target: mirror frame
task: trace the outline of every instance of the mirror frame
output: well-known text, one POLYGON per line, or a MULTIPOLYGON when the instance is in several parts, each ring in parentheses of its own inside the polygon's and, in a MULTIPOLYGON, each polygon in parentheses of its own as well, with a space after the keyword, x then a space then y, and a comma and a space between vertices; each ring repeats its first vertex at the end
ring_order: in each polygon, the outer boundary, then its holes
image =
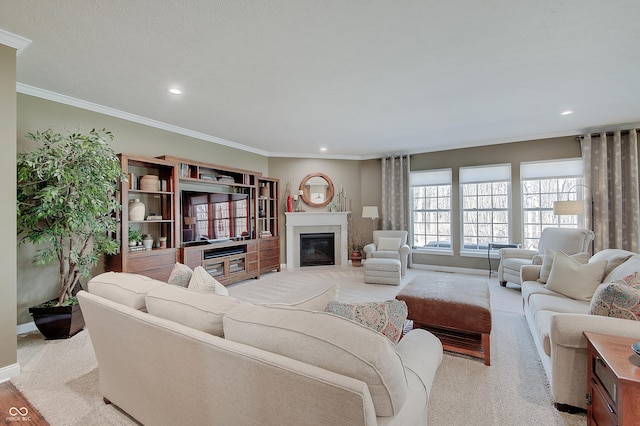
POLYGON ((300 184, 299 189, 301 198, 303 202, 311 207, 323 207, 329 204, 332 200, 334 196, 334 187, 333 183, 330 178, 326 175, 322 173, 312 173, 304 177, 300 184), (328 184, 327 188, 325 192, 325 200, 321 203, 316 203, 312 201, 308 186, 305 184, 311 179, 315 177, 323 178, 328 184))

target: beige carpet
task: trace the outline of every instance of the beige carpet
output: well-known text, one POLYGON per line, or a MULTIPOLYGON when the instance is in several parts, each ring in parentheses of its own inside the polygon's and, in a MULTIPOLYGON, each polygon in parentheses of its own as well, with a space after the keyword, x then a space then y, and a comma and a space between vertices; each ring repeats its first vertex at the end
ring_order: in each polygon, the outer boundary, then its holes
MULTIPOLYGON (((429 425, 435 425, 582 425, 586 424, 586 416, 561 413, 553 408, 546 378, 521 311, 520 291, 516 288, 501 288, 493 278, 490 282, 493 322, 491 340, 492 365, 487 368, 480 359, 446 353, 435 380, 429 404, 429 425)), ((37 332, 18 336, 18 360, 23 372, 11 380, 52 425, 121 425, 137 423, 113 406, 104 404, 98 390, 98 368, 86 329, 67 341, 44 341, 37 332)), ((348 302, 365 301, 380 301, 392 299, 402 287, 414 277, 419 275, 427 279, 436 272, 409 270, 399 287, 363 284, 363 268, 349 268, 315 267, 297 271, 265 274, 260 280, 251 280, 229 286, 232 295, 254 302, 288 300, 308 286, 325 286, 335 282, 341 286, 339 300, 348 302)), ((470 276, 475 279, 487 279, 480 276, 470 276)))

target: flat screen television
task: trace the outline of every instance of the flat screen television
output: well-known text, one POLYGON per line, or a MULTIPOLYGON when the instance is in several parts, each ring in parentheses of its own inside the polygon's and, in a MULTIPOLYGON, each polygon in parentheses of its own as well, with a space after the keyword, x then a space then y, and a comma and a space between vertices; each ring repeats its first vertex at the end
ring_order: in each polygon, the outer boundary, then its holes
POLYGON ((222 192, 227 188, 211 185, 210 187, 202 185, 194 186, 185 185, 186 188, 181 189, 181 201, 183 226, 182 245, 204 244, 249 238, 252 232, 250 217, 250 199, 248 194, 231 192, 222 192))

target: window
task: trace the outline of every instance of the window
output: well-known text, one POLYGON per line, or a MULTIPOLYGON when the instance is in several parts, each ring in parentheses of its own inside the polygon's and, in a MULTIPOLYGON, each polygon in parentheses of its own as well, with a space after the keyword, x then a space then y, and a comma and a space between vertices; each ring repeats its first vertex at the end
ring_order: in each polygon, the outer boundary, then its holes
POLYGON ((451 209, 452 175, 451 168, 450 169, 436 170, 411 172, 410 182, 412 193, 412 220, 413 248, 443 250, 451 250, 451 209))
POLYGON ((460 167, 460 184, 462 219, 462 246, 464 251, 475 250, 482 250, 486 252, 489 242, 496 242, 506 243, 510 240, 509 236, 510 196, 511 168, 510 164, 475 167, 460 167))
POLYGON ((553 214, 553 202, 558 201, 583 199, 582 170, 582 159, 563 160, 542 162, 529 162, 521 164, 522 206, 523 218, 523 248, 536 250, 542 230, 547 227, 564 227, 575 228, 580 225, 580 219, 577 215, 569 216, 558 216, 553 214))

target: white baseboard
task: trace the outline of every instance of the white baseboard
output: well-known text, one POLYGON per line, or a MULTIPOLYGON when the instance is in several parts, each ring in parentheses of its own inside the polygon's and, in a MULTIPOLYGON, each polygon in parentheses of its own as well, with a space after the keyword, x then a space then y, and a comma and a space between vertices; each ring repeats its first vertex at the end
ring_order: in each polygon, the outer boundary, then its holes
POLYGON ((0 368, 0 383, 6 382, 7 381, 11 379, 11 378, 20 374, 20 367, 18 363, 14 363, 16 364, 9 365, 5 367, 0 368))
POLYGON ((412 270, 413 269, 428 270, 438 272, 456 273, 460 273, 474 275, 481 275, 488 276, 488 271, 481 269, 466 268, 443 266, 437 265, 417 264, 415 263, 411 265, 412 270))
POLYGON ((32 320, 32 322, 21 324, 17 326, 17 335, 29 333, 37 330, 37 328, 34 322, 32 320))

